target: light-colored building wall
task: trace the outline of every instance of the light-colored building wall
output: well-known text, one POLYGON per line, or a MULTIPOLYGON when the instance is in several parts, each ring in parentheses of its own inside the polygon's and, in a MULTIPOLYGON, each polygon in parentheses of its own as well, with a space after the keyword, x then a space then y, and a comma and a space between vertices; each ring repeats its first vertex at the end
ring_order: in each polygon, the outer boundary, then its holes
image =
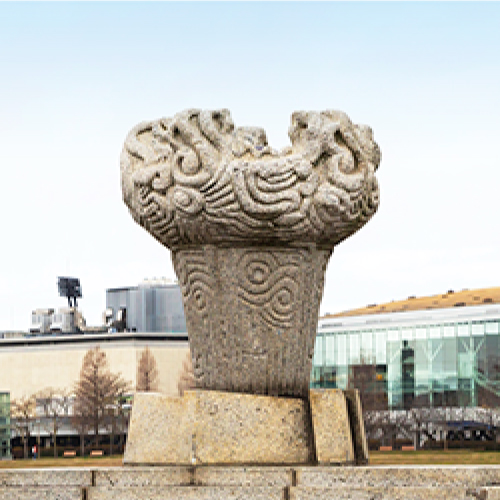
MULTIPOLYGON (((156 360, 158 372, 159 391, 168 395, 177 395, 177 383, 183 362, 186 358, 189 349, 187 340, 164 340, 160 334, 108 334, 91 336, 96 339, 89 342, 89 336, 72 336, 70 341, 50 343, 46 340, 37 339, 23 340, 23 342, 0 341, 0 390, 10 392, 11 401, 35 393, 49 387, 59 390, 71 390, 79 378, 84 356, 88 350, 98 346, 106 353, 110 369, 113 373, 119 373, 135 388, 139 361, 144 348, 149 347, 156 360)), ((51 340, 56 341, 57 336, 51 340)))

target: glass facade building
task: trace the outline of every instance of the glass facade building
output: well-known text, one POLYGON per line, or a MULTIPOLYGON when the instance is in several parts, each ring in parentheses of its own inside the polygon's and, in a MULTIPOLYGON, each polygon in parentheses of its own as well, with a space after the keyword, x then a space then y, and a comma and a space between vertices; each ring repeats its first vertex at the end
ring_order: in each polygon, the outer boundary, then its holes
POLYGON ((485 305, 353 316, 322 317, 319 322, 314 354, 311 387, 340 388, 356 387, 360 390, 364 410, 394 410, 418 407, 485 407, 492 408, 500 406, 500 304, 485 305))
POLYGON ((11 446, 10 405, 10 394, 7 392, 0 392, 0 460, 5 459, 11 459, 11 446))

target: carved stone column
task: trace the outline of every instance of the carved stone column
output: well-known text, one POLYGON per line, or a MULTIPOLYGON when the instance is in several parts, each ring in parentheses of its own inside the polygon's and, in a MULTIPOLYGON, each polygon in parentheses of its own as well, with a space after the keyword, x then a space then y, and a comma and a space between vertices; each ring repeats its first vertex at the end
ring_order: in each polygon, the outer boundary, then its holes
POLYGON ((290 247, 277 246, 235 247, 202 245, 173 252, 173 263, 182 288, 185 312, 193 359, 194 376, 199 387, 235 392, 306 397, 317 326, 317 313, 322 292, 325 267, 331 251, 318 249, 314 246, 290 247))
POLYGON ((181 285, 196 382, 199 388, 233 392, 307 398, 319 309, 327 263, 334 247, 365 224, 378 208, 379 193, 375 173, 380 160, 380 152, 369 127, 354 125, 344 113, 335 111, 293 113, 289 133, 292 145, 279 153, 270 148, 264 130, 257 128, 235 128, 227 110, 210 111, 188 110, 169 118, 143 123, 134 128, 127 137, 121 158, 123 197, 134 219, 172 252, 173 264, 181 285))

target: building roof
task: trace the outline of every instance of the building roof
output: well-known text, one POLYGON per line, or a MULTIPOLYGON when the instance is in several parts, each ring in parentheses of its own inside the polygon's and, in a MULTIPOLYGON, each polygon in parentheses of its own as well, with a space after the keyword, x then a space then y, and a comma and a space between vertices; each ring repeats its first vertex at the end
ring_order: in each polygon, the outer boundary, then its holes
POLYGON ((451 290, 445 293, 432 296, 422 297, 411 296, 404 300, 394 301, 382 304, 372 304, 365 307, 334 314, 327 314, 322 318, 344 317, 375 314, 422 310, 433 309, 441 309, 488 304, 500 304, 500 287, 493 287, 491 288, 469 290, 465 289, 459 292, 451 290))
POLYGON ((188 337, 186 332, 125 332, 116 333, 101 332, 85 334, 83 333, 55 334, 46 334, 25 336, 21 338, 8 338, 0 339, 0 352, 2 348, 22 347, 45 346, 80 344, 100 344, 122 342, 166 342, 179 343, 188 342, 188 337))
POLYGON ((142 282, 137 285, 128 286, 112 288, 107 289, 106 292, 118 292, 125 291, 136 290, 140 288, 180 288, 178 281, 163 277, 161 278, 153 278, 149 279, 145 278, 142 282))

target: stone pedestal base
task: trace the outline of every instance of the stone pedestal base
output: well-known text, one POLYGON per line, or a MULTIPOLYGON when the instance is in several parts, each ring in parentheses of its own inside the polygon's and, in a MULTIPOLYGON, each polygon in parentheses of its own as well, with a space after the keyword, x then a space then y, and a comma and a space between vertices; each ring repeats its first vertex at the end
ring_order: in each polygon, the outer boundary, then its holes
POLYGON ((309 403, 301 399, 198 390, 186 392, 182 398, 169 397, 154 393, 136 393, 134 400, 124 461, 125 465, 154 464, 198 465, 263 464, 310 464, 316 462, 342 464, 355 463, 359 453, 359 443, 366 441, 364 435, 352 437, 351 428, 362 428, 361 413, 349 414, 346 396, 342 390, 311 390, 309 403))

